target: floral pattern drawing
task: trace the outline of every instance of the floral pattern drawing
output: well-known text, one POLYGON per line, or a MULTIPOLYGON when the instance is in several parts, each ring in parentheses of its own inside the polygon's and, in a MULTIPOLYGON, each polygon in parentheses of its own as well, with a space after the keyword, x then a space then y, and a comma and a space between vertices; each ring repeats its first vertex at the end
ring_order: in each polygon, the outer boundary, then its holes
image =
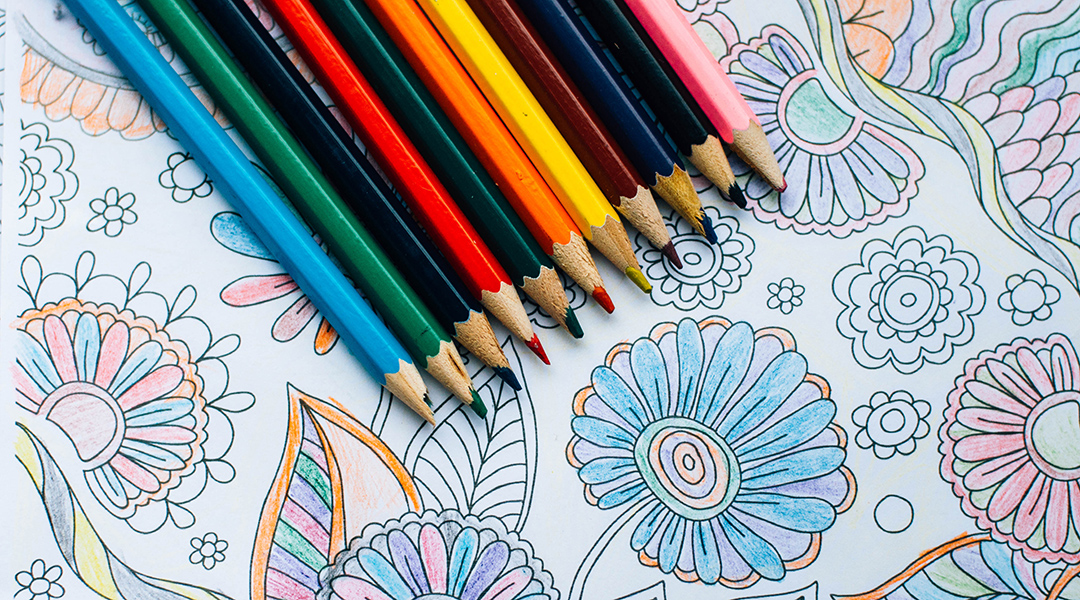
POLYGON ((1041 271, 1034 269, 1023 275, 1017 274, 1010 275, 1006 280, 1006 289, 998 298, 999 307, 1010 314, 1013 323, 1020 326, 1028 325, 1034 321, 1046 321, 1052 314, 1052 307, 1060 298, 1060 292, 1058 288, 1048 283, 1046 277, 1041 271))
POLYGON ((809 566, 818 556, 822 535, 854 500, 856 479, 844 465, 846 434, 833 420, 836 410, 825 379, 808 372, 807 359, 796 350, 794 338, 785 329, 769 328, 755 331, 747 324, 712 317, 696 322, 690 319, 657 325, 647 338, 616 346, 593 372, 590 385, 576 394, 568 458, 585 486, 585 499, 604 510, 618 509, 643 515, 631 534, 630 543, 641 563, 677 575, 679 579, 736 587, 748 587, 760 579, 779 580, 789 571, 809 566))
POLYGON ((22 180, 17 184, 18 194, 17 229, 20 246, 34 246, 42 240, 45 231, 54 229, 63 224, 66 216, 65 203, 74 197, 78 189, 78 177, 72 169, 74 161, 74 149, 67 140, 51 137, 48 127, 41 123, 22 124, 22 134, 19 141, 19 172, 22 180))
MULTIPOLYGON (((231 282, 220 292, 221 300, 230 306, 243 307, 256 305, 288 297, 296 297, 270 328, 273 339, 279 342, 287 342, 293 340, 311 323, 318 320, 319 324, 314 339, 314 352, 323 356, 335 347, 339 336, 286 272, 266 275, 248 275, 231 282)), ((226 248, 241 255, 277 264, 276 260, 257 239, 237 213, 225 212, 215 215, 211 223, 211 232, 216 241, 226 248)))
POLYGON ((893 242, 873 239, 862 247, 860 263, 846 266, 833 278, 833 294, 845 306, 836 321, 840 334, 851 340, 854 359, 864 367, 874 369, 890 364, 901 373, 914 373, 925 363, 940 364, 952 358, 954 347, 968 343, 974 334, 973 316, 981 313, 985 300, 984 290, 978 285, 979 263, 973 255, 961 250, 954 250, 951 238, 941 234, 930 239, 922 228, 913 225, 901 231, 893 242))
POLYGON ((753 239, 742 231, 736 218, 722 215, 715 207, 706 206, 704 210, 713 223, 718 242, 711 244, 694 230, 689 223, 670 208, 665 217, 665 222, 674 245, 683 263, 683 268, 677 269, 640 232, 635 238, 637 254, 645 274, 653 284, 651 299, 659 306, 673 305, 680 310, 688 311, 700 306, 716 309, 722 305, 726 294, 736 293, 742 288, 742 279, 750 273, 752 266, 750 259, 755 247, 753 239))
POLYGON ((18 572, 15 576, 15 580, 19 587, 18 591, 14 595, 14 600, 48 600, 62 597, 65 591, 59 580, 63 573, 62 567, 55 565, 46 568, 44 559, 35 559, 28 570, 18 572))
POLYGON ((196 565, 201 565, 204 569, 209 570, 225 560, 225 551, 228 547, 228 542, 218 538, 217 534, 213 532, 209 532, 203 536, 191 538, 190 543, 193 550, 189 557, 189 562, 196 565))
POLYGON ((1054 334, 1045 339, 1028 340, 1021 337, 969 360, 949 396, 945 419, 940 431, 942 458, 941 473, 960 499, 963 512, 976 519, 979 527, 1033 561, 1045 560, 1080 565, 1080 539, 1073 524, 1080 521, 1080 367, 1073 343, 1064 335, 1054 334))
POLYGON ((170 155, 167 160, 167 167, 159 174, 159 182, 162 187, 170 191, 173 200, 179 203, 185 203, 197 197, 204 198, 210 195, 213 190, 213 185, 209 178, 188 153, 177 152, 170 155))
POLYGON ((760 120, 787 180, 789 188, 780 195, 736 157, 731 158, 732 168, 740 178, 751 211, 758 220, 800 233, 816 233, 844 237, 905 213, 924 173, 923 163, 906 144, 869 122, 868 116, 856 108, 844 110, 831 99, 807 51, 787 30, 771 25, 749 43, 736 45, 721 63, 760 120))
POLYGON ((132 208, 137 198, 131 193, 120 194, 118 188, 110 187, 105 193, 103 198, 96 198, 90 201, 89 207, 94 214, 86 225, 87 230, 91 232, 102 231, 107 237, 116 237, 122 233, 124 226, 134 224, 137 220, 137 215, 132 208))
POLYGON ((58 273, 42 276, 40 264, 31 256, 22 263, 23 285, 33 304, 12 324, 16 356, 12 370, 20 421, 44 440, 73 446, 72 468, 80 470, 93 497, 114 516, 125 520, 135 531, 150 532, 158 529, 169 519, 180 528, 192 526, 196 517, 184 505, 202 493, 209 478, 223 484, 232 480, 236 471, 224 457, 231 446, 233 429, 228 414, 246 410, 255 402, 250 393, 227 393, 228 371, 221 359, 238 349, 239 339, 235 334, 215 339, 204 322, 187 313, 195 302, 194 288, 186 287, 172 300, 145 290, 151 271, 145 263, 138 264, 127 281, 111 275, 94 275, 95 257, 88 252, 79 257, 74 277, 58 273))
POLYGON ((805 287, 801 285, 796 284, 791 277, 786 277, 777 282, 769 283, 767 289, 769 296, 767 303, 767 307, 775 310, 779 310, 784 314, 790 314, 796 307, 801 306, 803 302, 802 297, 805 291, 805 287))
POLYGON ((927 419, 931 410, 931 404, 924 400, 916 400, 909 392, 902 390, 889 394, 880 391, 873 394, 868 403, 858 406, 851 415, 852 422, 857 428, 855 442, 860 448, 871 449, 879 459, 889 459, 897 453, 903 455, 910 455, 916 450, 917 440, 924 438, 930 433, 930 427, 927 419))
POLYGON ((554 589, 552 575, 544 570, 542 561, 534 556, 531 545, 506 529, 500 520, 492 518, 482 520, 450 510, 440 513, 429 511, 422 514, 411 513, 383 524, 373 524, 365 528, 362 536, 353 539, 347 550, 340 553, 332 566, 321 574, 322 586, 318 600, 400 599, 438 598, 448 600, 501 599, 558 600, 560 594, 554 589))

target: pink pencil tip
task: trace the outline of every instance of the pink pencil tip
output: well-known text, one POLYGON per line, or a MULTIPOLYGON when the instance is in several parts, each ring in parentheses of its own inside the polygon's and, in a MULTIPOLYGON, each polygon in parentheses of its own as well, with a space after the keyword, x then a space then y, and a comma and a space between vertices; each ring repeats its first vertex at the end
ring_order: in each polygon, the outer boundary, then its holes
POLYGON ((783 192, 787 190, 788 185, 786 181, 786 179, 782 178, 782 182, 780 187, 776 188, 778 192, 784 193, 783 192))
POLYGON ((607 313, 611 314, 615 308, 613 303, 609 295, 603 287, 597 286, 591 294, 594 299, 607 313))
POLYGON ((550 361, 538 337, 535 333, 532 340, 526 343, 527 347, 547 365, 550 365, 550 361))

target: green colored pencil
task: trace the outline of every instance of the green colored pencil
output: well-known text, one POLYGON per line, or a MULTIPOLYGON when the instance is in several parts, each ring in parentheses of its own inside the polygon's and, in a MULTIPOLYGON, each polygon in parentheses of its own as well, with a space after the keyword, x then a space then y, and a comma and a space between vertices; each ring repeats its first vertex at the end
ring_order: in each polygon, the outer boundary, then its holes
POLYGON ((486 411, 469 378, 456 348, 445 331, 377 245, 263 98, 234 63, 216 38, 185 0, 141 0, 140 4, 242 135, 298 210, 328 244, 332 252, 376 307, 412 357, 455 395, 482 416, 486 411))
POLYGON ((532 299, 576 337, 582 337, 582 331, 565 295, 551 259, 544 253, 466 143, 362 0, 312 0, 312 4, 324 17, 330 28, 420 151, 517 285, 532 299))

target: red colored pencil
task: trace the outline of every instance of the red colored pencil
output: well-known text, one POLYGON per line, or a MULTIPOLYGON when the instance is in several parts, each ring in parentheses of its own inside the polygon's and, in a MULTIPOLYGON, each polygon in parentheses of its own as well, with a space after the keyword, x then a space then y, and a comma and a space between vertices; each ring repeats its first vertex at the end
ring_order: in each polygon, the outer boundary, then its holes
POLYGON ((479 301, 497 318, 547 363, 547 358, 508 275, 471 225, 432 170, 308 0, 263 0, 265 4, 360 136, 427 232, 479 301))

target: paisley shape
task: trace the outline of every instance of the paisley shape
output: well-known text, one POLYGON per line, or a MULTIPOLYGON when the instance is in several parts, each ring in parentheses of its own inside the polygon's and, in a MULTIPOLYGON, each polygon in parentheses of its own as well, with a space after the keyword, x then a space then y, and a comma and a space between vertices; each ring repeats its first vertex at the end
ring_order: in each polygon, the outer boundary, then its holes
POLYGON ((289 384, 289 422, 284 454, 261 515, 252 563, 252 598, 260 600, 269 597, 287 600, 314 599, 319 587, 318 575, 345 546, 345 541, 357 535, 369 522, 379 522, 421 509, 420 497, 411 477, 390 450, 370 431, 333 404, 307 395, 289 384))

